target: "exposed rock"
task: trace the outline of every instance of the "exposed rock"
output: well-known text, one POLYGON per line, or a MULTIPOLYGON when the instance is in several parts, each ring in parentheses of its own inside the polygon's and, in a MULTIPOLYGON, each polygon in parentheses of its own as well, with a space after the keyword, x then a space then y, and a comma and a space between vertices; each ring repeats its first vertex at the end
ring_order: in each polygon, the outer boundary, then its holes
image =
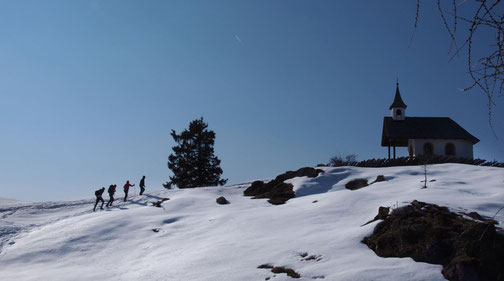
POLYGON ((378 175, 374 182, 382 182, 387 180, 385 179, 384 175, 378 175))
POLYGON ((280 273, 286 273, 289 277, 296 278, 300 278, 301 276, 301 275, 293 270, 294 269, 283 267, 279 267, 277 266, 271 269, 272 272, 277 274, 280 273))
POLYGON ((170 199, 168 198, 162 198, 164 199, 155 202, 151 202, 152 206, 160 208, 162 203, 170 199))
POLYGON ((363 226, 373 222, 377 220, 382 220, 387 218, 389 214, 390 210, 390 208, 388 207, 381 207, 380 205, 378 212, 378 214, 371 220, 360 226, 363 226))
POLYGON ((305 252, 298 253, 301 258, 302 258, 301 261, 309 261, 313 260, 318 261, 322 260, 322 256, 320 255, 310 255, 306 252, 305 252))
POLYGON ((484 221, 483 217, 476 212, 471 212, 467 214, 466 215, 476 220, 483 221, 484 221))
POLYGON ((256 196, 261 194, 265 194, 270 191, 271 188, 265 185, 263 181, 258 181, 260 180, 252 182, 252 185, 245 190, 244 193, 245 196, 256 196))
POLYGON ((368 182, 367 179, 354 179, 345 184, 345 187, 350 190, 355 190, 368 186, 368 182))
POLYGON ((374 219, 377 220, 382 219, 386 219, 388 217, 390 210, 390 208, 388 207, 379 207, 379 209, 378 213, 375 217, 374 219))
POLYGON ((301 177, 305 176, 310 178, 314 178, 318 176, 319 174, 324 172, 323 170, 310 167, 303 167, 305 168, 301 168, 296 171, 288 171, 283 174, 279 175, 274 179, 281 182, 283 182, 289 179, 297 177, 301 177))
POLYGON ((323 170, 311 168, 312 167, 306 167, 300 169, 296 171, 289 171, 283 174, 279 175, 273 180, 265 184, 263 181, 254 181, 251 186, 247 188, 244 192, 244 196, 253 196, 253 199, 269 198, 268 202, 274 205, 278 205, 283 204, 290 199, 295 197, 292 184, 284 183, 284 181, 295 177, 300 177, 304 176, 311 177, 315 177, 324 172, 323 170))
POLYGON ((385 177, 382 175, 378 175, 376 179, 370 183, 369 184, 369 185, 373 184, 377 182, 381 182, 386 181, 385 177))
POLYGON ((216 203, 223 205, 228 204, 229 204, 229 201, 224 197, 222 196, 216 199, 216 203))
POLYGON ((372 235, 362 241, 380 257, 410 257, 417 261, 443 265, 443 274, 446 279, 453 281, 471 280, 486 281, 500 281, 504 279, 504 236, 497 233, 494 225, 473 221, 451 212, 445 207, 419 202, 415 200, 410 205, 396 209, 383 221, 376 226, 372 235))
POLYGON ((461 212, 461 214, 465 215, 475 220, 477 220, 483 222, 487 224, 491 224, 495 225, 499 224, 499 222, 493 219, 486 219, 481 216, 481 215, 476 212, 465 213, 461 212))
POLYGON ((319 261, 323 258, 319 255, 311 255, 307 257, 303 260, 306 261, 314 260, 319 261))

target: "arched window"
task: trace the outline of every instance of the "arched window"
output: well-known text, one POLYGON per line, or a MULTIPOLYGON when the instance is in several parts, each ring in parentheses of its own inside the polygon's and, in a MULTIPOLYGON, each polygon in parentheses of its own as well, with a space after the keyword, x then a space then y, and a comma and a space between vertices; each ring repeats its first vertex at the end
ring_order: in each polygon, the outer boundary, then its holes
POLYGON ((401 109, 397 109, 396 111, 396 115, 399 116, 403 115, 402 114, 402 113, 401 109))
POLYGON ((455 156, 456 154, 456 148, 454 144, 452 143, 447 143, 445 146, 445 155, 448 156, 455 156))
POLYGON ((427 156, 433 155, 433 145, 431 143, 427 142, 423 145, 424 156, 425 155, 429 155, 427 156))

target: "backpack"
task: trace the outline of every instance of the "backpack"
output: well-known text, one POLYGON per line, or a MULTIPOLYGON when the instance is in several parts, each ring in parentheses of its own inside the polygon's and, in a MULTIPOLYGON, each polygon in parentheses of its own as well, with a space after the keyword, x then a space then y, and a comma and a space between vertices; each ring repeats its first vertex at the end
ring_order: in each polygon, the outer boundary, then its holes
POLYGON ((104 191, 104 189, 100 189, 95 191, 95 196, 100 197, 101 197, 104 191))

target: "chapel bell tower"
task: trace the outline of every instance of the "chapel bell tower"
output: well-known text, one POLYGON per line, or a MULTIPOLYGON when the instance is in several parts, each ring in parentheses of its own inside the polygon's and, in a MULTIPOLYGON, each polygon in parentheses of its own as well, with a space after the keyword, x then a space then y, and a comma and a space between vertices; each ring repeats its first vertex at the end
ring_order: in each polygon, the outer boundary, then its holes
POLYGON ((397 81, 396 86, 396 90, 395 97, 393 102, 390 106, 389 109, 391 110, 392 118, 393 120, 400 121, 405 120, 405 110, 407 106, 406 105, 403 101, 400 94, 399 88, 399 84, 397 81))

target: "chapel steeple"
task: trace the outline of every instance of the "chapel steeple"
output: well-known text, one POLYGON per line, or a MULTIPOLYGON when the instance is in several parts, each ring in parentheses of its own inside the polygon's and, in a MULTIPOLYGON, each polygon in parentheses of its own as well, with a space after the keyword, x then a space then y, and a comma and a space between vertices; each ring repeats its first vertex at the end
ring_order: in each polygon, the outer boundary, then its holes
POLYGON ((405 110, 407 106, 403 101, 400 94, 399 88, 399 84, 397 81, 396 86, 396 91, 393 103, 391 104, 389 108, 391 111, 393 120, 404 120, 405 118, 405 110))

